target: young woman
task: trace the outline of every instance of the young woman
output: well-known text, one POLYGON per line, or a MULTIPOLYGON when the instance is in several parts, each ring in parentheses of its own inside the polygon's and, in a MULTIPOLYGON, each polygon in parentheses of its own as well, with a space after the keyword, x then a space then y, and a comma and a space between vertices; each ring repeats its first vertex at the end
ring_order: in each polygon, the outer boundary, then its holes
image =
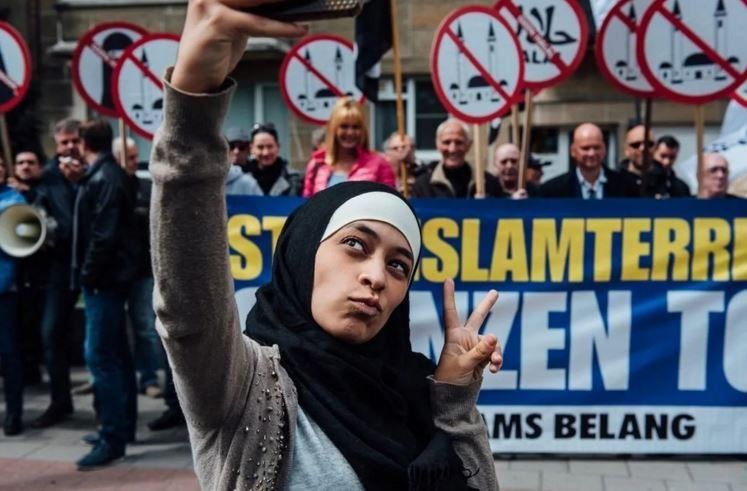
POLYGON ((151 169, 155 183, 151 225, 158 322, 188 424, 197 474, 203 489, 374 489, 498 489, 485 427, 475 405, 485 366, 496 372, 503 361, 495 335, 478 336, 478 329, 498 296, 491 291, 466 324, 461 325, 454 305, 453 282, 445 283, 445 345, 437 366, 410 350, 407 294, 420 251, 420 233, 416 217, 408 203, 386 185, 364 182, 348 183, 318 194, 290 215, 276 245, 271 283, 261 288, 242 335, 233 293, 226 233, 226 211, 222 184, 227 168, 224 140, 219 132, 235 84, 225 78, 241 57, 248 35, 287 36, 303 34, 303 29, 244 14, 233 7, 259 4, 234 0, 190 1, 177 64, 165 83, 165 121, 154 147, 151 169))
POLYGON ((391 167, 383 156, 369 150, 368 133, 362 108, 354 99, 347 97, 338 100, 333 109, 328 123, 324 148, 314 152, 306 168, 304 183, 303 196, 308 197, 337 183, 349 181, 367 181, 378 182, 395 187, 395 177, 391 167))
POLYGON ((251 174, 257 182, 265 196, 300 196, 303 179, 299 171, 290 167, 287 161, 280 156, 280 147, 277 130, 272 123, 257 123, 252 128, 250 137, 251 147, 251 152, 254 158, 246 165, 245 171, 251 174))

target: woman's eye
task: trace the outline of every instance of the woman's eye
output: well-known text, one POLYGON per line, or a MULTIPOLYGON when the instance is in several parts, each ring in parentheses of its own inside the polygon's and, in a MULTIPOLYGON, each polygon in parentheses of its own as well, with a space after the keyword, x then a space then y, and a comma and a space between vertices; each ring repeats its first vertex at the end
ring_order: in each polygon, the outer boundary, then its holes
POLYGON ((343 243, 348 246, 352 248, 360 251, 364 251, 365 249, 362 242, 355 238, 352 237, 344 239, 343 243))
POLYGON ((409 276, 409 267, 404 263, 400 261, 392 261, 389 265, 405 276, 409 276))

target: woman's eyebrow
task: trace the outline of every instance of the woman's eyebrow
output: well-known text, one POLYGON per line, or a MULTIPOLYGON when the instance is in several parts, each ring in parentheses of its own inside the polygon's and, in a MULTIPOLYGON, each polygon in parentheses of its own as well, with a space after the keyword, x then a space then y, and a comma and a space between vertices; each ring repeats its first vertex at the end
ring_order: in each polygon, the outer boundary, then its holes
MULTIPOLYGON (((360 232, 365 234, 369 236, 373 240, 380 243, 380 236, 372 229, 364 224, 357 223, 352 225, 351 226, 360 232)), ((394 249, 399 253, 402 254, 412 262, 414 259, 413 255, 410 250, 404 247, 398 246, 394 249)))

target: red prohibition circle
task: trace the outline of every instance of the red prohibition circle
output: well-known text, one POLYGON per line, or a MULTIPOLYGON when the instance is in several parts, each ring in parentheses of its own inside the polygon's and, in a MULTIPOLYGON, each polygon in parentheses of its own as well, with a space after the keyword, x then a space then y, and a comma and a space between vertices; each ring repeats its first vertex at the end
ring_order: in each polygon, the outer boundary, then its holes
POLYGON ((641 22, 638 30, 641 34, 636 47, 638 61, 644 75, 657 92, 668 99, 681 103, 688 104, 703 104, 721 98, 731 96, 747 79, 747 69, 741 76, 736 78, 732 83, 714 93, 696 96, 695 94, 691 96, 676 92, 667 87, 663 84, 654 76, 654 72, 651 68, 646 57, 645 44, 645 37, 648 30, 651 25, 654 15, 658 14, 660 10, 665 8, 664 4, 665 0, 654 0, 645 13, 641 22))
POLYGON ((513 104, 520 100, 524 86, 524 66, 523 55, 520 45, 509 24, 498 13, 495 9, 482 6, 465 6, 455 10, 440 23, 432 45, 430 62, 431 74, 436 94, 443 106, 452 114, 461 120, 468 123, 479 124, 488 122, 507 113, 513 104), (447 31, 452 22, 459 17, 474 12, 486 14, 503 26, 510 35, 516 53, 519 66, 517 83, 514 91, 506 101, 504 106, 486 116, 473 116, 462 111, 451 103, 441 85, 437 62, 440 48, 447 31))
POLYGON ((84 34, 80 39, 73 54, 72 63, 72 77, 75 88, 88 105, 100 114, 113 117, 121 117, 116 108, 112 109, 105 106, 96 101, 86 90, 81 79, 79 69, 80 60, 84 50, 92 41, 97 35, 104 31, 115 29, 129 30, 137 33, 141 36, 148 34, 147 30, 140 26, 132 23, 131 22, 107 22, 98 24, 84 34))
MULTIPOLYGON (((653 89, 649 91, 635 89, 620 82, 610 71, 605 60, 603 49, 608 27, 616 15, 624 15, 623 8, 628 6, 634 0, 619 0, 608 13, 599 29, 595 43, 595 57, 601 73, 610 83, 622 91, 634 96, 644 98, 654 97, 659 94, 653 89)), ((635 28, 636 46, 640 43, 639 33, 641 32, 639 23, 635 28)), ((650 83, 647 77, 641 73, 649 84, 650 83)), ((633 56, 638 56, 636 51, 633 56)))
MULTIPOLYGON (((531 82, 524 80, 524 86, 531 89, 534 94, 543 89, 556 85, 573 74, 580 64, 583 59, 586 48, 588 42, 589 30, 586 19, 586 16, 577 0, 563 0, 563 2, 571 8, 579 24, 579 29, 580 37, 578 45, 578 49, 571 63, 567 64, 566 69, 560 69, 560 73, 556 76, 550 79, 539 82, 531 82)), ((495 4, 494 8, 498 13, 503 7, 510 11, 513 10, 505 6, 510 3, 513 4, 513 0, 500 0, 495 4)), ((521 46, 521 41, 516 40, 521 46)))
MULTIPOLYGON (((315 118, 308 115, 295 105, 288 91, 286 77, 290 64, 302 49, 312 43, 319 41, 330 41, 338 43, 350 50, 354 52, 354 43, 340 36, 331 34, 316 34, 302 39, 290 50, 283 60, 281 65, 279 77, 280 81, 281 94, 285 102, 294 114, 300 118, 313 124, 322 126, 327 124, 327 120, 315 118)), ((358 101, 361 105, 365 103, 365 96, 362 95, 358 101)))
POLYGON ((156 33, 145 35, 128 47, 119 59, 112 78, 112 89, 113 97, 119 116, 123 118, 129 127, 139 135, 147 139, 152 140, 154 135, 140 128, 136 122, 128 115, 121 103, 118 83, 121 73, 126 61, 132 57, 135 50, 141 46, 152 41, 165 40, 172 40, 178 43, 180 39, 177 35, 169 33, 156 33))
MULTIPOLYGON (((742 106, 747 108, 747 97, 742 95, 739 89, 743 86, 740 86, 732 93, 731 98, 738 102, 742 106)), ((747 82, 744 83, 747 84, 747 82)))
POLYGON ((14 97, 0 105, 0 114, 4 114, 12 110, 20 104, 28 92, 31 82, 31 58, 29 48, 18 31, 11 25, 5 22, 0 22, 0 30, 4 31, 9 34, 21 52, 24 64, 24 79, 18 88, 14 97))

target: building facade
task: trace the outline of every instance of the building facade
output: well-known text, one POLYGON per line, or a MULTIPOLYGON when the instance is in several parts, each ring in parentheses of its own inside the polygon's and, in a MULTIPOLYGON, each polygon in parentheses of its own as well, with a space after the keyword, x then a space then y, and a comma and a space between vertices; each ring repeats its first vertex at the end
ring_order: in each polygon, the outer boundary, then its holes
MULTIPOLYGON (((44 133, 42 139, 46 149, 51 153, 51 129, 55 120, 67 116, 88 117, 94 115, 76 92, 71 81, 70 63, 75 45, 84 32, 100 22, 122 20, 138 24, 149 31, 179 33, 183 22, 186 2, 162 0, 28 0, 24 2, 0 0, 0 14, 20 30, 31 46, 37 95, 34 105, 44 133)), ((580 67, 571 77, 556 87, 542 91, 535 98, 531 146, 533 153, 554 163, 545 171, 548 177, 567 170, 570 132, 579 123, 589 121, 599 124, 606 132, 612 166, 621 158, 625 130, 630 120, 641 116, 643 102, 615 89, 600 75, 590 42, 580 67)), ((435 127, 448 116, 437 98, 431 82, 429 56, 436 29, 449 12, 468 3, 492 4, 484 1, 468 2, 462 0, 399 0, 396 14, 399 24, 404 82, 405 120, 408 133, 415 137, 421 159, 428 160, 437 158, 434 139, 435 127)), ((278 79, 281 62, 295 41, 257 38, 250 41, 245 55, 234 75, 239 84, 226 125, 248 128, 254 123, 272 121, 279 129, 282 152, 296 167, 302 167, 309 155, 311 131, 315 128, 292 115, 282 99, 278 79)), ((694 153, 693 107, 655 99, 653 106, 653 128, 657 136, 670 133, 682 141, 682 156, 694 153)), ((396 128, 394 83, 392 79, 393 63, 389 54, 382 64, 383 77, 380 86, 380 103, 368 105, 372 141, 380 149, 383 140, 396 128)), ((705 106, 706 143, 717 134, 727 101, 719 101, 705 106)), ((311 23, 311 33, 331 32, 353 40, 353 22, 349 19, 311 23)), ((138 139, 142 159, 147 160, 149 141, 138 139)), ((510 133, 509 124, 503 124, 499 141, 505 141, 510 133)))

